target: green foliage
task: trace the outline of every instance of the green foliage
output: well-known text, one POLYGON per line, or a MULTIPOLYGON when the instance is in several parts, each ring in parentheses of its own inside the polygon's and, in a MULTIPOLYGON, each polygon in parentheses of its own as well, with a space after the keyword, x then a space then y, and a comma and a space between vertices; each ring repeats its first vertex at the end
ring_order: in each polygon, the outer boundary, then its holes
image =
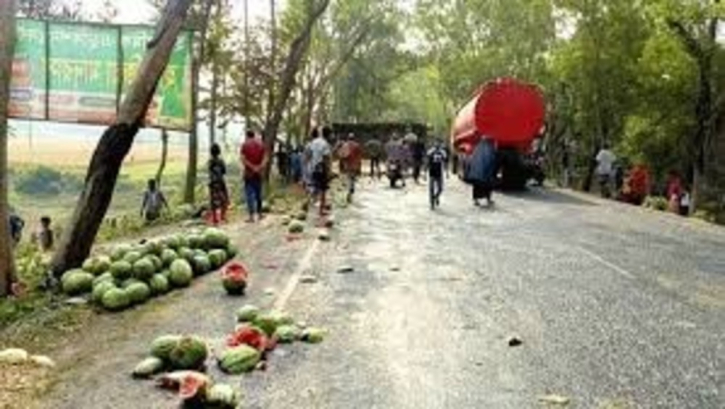
POLYGON ((64 193, 77 194, 82 187, 82 180, 76 175, 69 173, 64 173, 53 168, 41 165, 36 167, 19 171, 14 173, 14 186, 16 191, 21 194, 41 196, 55 196, 64 193))

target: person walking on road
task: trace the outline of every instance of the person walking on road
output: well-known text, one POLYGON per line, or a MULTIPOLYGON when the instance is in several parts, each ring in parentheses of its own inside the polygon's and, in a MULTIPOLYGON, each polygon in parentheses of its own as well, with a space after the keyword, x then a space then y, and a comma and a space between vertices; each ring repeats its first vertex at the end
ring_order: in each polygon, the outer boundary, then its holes
POLYGON ((359 143, 355 140, 355 136, 351 133, 341 147, 339 151, 339 154, 342 160, 342 171, 346 176, 348 187, 347 202, 351 204, 355 191, 356 181, 362 170, 362 148, 359 143))
POLYGON ((441 142, 437 141, 431 149, 427 152, 427 156, 429 180, 429 189, 430 205, 432 209, 440 205, 440 197, 443 191, 444 181, 444 170, 448 159, 448 155, 445 148, 441 142))
MULTIPOLYGON (((331 135, 329 128, 324 128, 322 134, 315 128, 312 133, 312 139, 307 145, 305 151, 305 162, 310 176, 311 192, 311 199, 319 199, 319 214, 321 217, 325 215, 327 210, 327 192, 329 189, 329 185, 332 162, 332 149, 328 140, 331 135)), ((309 201, 307 206, 309 209, 309 201)))
POLYGON ((221 155, 221 149, 219 145, 215 143, 210 150, 211 157, 208 163, 210 202, 210 206, 212 219, 212 223, 216 225, 221 222, 226 222, 226 217, 229 204, 229 198, 227 186, 225 181, 226 171, 226 167, 221 155))
POLYGON ((366 153, 370 161, 370 177, 374 179, 376 178, 378 179, 382 178, 381 166, 380 163, 383 156, 383 147, 381 141, 375 138, 374 138, 366 143, 365 147, 366 153))
POLYGON ((420 179, 421 173, 423 169, 424 161, 426 154, 426 150, 424 142, 416 138, 415 140, 409 143, 410 152, 410 156, 412 163, 412 175, 413 179, 416 184, 420 183, 420 179))
POLYGON ((243 174, 245 197, 249 216, 247 222, 251 223, 255 221, 255 214, 258 220, 262 220, 263 196, 263 175, 268 159, 266 149, 262 141, 256 137, 254 131, 249 130, 246 134, 246 139, 241 148, 240 156, 243 170, 243 174))
POLYGON ((464 180, 472 185, 472 194, 475 207, 480 205, 480 200, 485 198, 487 201, 487 206, 491 207, 494 203, 492 199, 492 193, 496 169, 496 151, 493 141, 489 138, 482 137, 474 149, 468 161, 464 180))
POLYGON ((608 144, 605 144, 598 153, 595 159, 597 163, 596 172, 600 188, 600 193, 602 197, 607 198, 611 197, 611 189, 610 187, 612 179, 613 170, 613 166, 617 159, 616 155, 610 150, 608 144))

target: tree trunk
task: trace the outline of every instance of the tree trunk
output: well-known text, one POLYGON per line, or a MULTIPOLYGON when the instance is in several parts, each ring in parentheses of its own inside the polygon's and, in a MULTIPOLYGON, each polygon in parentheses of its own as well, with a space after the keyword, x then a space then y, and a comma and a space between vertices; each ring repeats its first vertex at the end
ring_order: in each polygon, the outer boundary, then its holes
POLYGON ((168 155, 168 132, 164 127, 161 131, 162 151, 161 159, 159 167, 155 179, 157 183, 157 186, 161 186, 162 179, 165 168, 167 163, 168 155))
POLYGON ((250 127, 249 102, 249 83, 250 85, 249 76, 249 44, 250 40, 249 21, 249 0, 244 0, 244 37, 245 41, 244 50, 244 83, 243 106, 245 122, 245 127, 248 131, 250 127))
POLYGON ((211 96, 209 118, 209 131, 210 145, 216 144, 217 111, 217 94, 219 84, 218 75, 218 66, 215 60, 212 60, 212 73, 211 96))
POLYGON ((270 77, 268 82, 267 122, 268 122, 275 105, 276 94, 275 83, 276 64, 278 47, 277 42, 276 13, 276 0, 270 0, 270 24, 271 30, 270 34, 271 38, 271 49, 269 63, 269 70, 272 75, 270 77))
POLYGON ((268 116, 263 133, 264 141, 268 152, 273 152, 280 123, 289 98, 295 83, 296 77, 303 59, 309 48, 312 31, 315 25, 325 12, 330 3, 330 0, 322 0, 318 6, 313 8, 302 30, 290 45, 290 49, 286 59, 278 94, 273 108, 268 116))
POLYGON ((70 223, 64 234, 59 247, 52 261, 52 269, 55 275, 60 276, 66 270, 80 266, 89 254, 101 223, 109 207, 121 165, 130 150, 139 129, 143 124, 144 118, 161 76, 165 69, 179 33, 182 28, 192 0, 169 0, 165 7, 162 17, 158 24, 153 39, 147 44, 147 50, 137 75, 129 89, 120 107, 117 121, 105 131, 95 150, 88 169, 83 190, 78 201, 70 223))
POLYGON ((205 7, 200 31, 199 46, 192 60, 192 94, 191 98, 192 120, 192 128, 189 136, 188 159, 184 202, 193 205, 195 202, 195 194, 197 177, 198 161, 198 116, 199 80, 202 61, 205 51, 205 47, 208 25, 213 1, 207 0, 205 7))
POLYGON ((11 294, 11 286, 15 276, 12 243, 9 226, 8 185, 8 164, 8 121, 7 121, 10 90, 10 81, 15 40, 15 9, 16 5, 14 0, 0 0, 0 298, 11 294))

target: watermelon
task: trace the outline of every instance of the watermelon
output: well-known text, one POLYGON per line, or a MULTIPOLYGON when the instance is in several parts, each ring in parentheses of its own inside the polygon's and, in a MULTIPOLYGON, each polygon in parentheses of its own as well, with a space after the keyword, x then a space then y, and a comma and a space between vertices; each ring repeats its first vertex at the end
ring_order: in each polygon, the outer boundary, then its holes
MULTIPOLYGON (((308 217, 308 213, 305 211, 301 211, 295 215, 295 217, 296 221, 306 221, 308 217)), ((295 221, 293 221, 289 224, 291 224, 295 221)))
POLYGON ((305 226, 303 222, 298 220, 294 220, 289 224, 288 229, 289 233, 296 234, 298 234, 304 232, 305 226))
POLYGON ((142 253, 145 255, 160 255, 163 249, 162 245, 159 241, 153 240, 150 241, 148 241, 142 245, 142 253))
POLYGON ((97 276, 102 274, 109 270, 111 263, 110 258, 106 256, 100 256, 87 259, 83 264, 83 270, 88 272, 97 276))
POLYGON ((301 335, 301 340, 308 343, 314 344, 321 343, 324 339, 325 335, 325 331, 321 329, 317 328, 308 328, 303 331, 301 335))
POLYGON ((161 274, 155 274, 149 282, 149 286, 153 295, 159 295, 166 294, 170 288, 169 283, 167 277, 161 274))
POLYGON ((94 275, 82 270, 70 270, 63 275, 61 279, 62 291, 69 296, 75 296, 87 293, 91 291, 93 287, 94 275))
POLYGON ((277 328, 284 325, 293 325, 294 323, 291 317, 287 314, 275 311, 270 312, 261 314, 253 321, 254 325, 262 329, 267 335, 271 336, 275 333, 277 328))
POLYGON ((118 311, 122 310, 126 308, 130 305, 130 300, 127 293, 123 290, 118 288, 114 288, 109 290, 103 295, 102 299, 102 303, 103 307, 111 311, 118 311))
POLYGON ((231 385, 218 383, 212 386, 207 392, 207 402, 210 406, 221 409, 235 409, 239 407, 241 399, 239 394, 231 385))
POLYGON ((94 288, 98 285, 103 282, 107 282, 107 281, 112 283, 114 282, 114 278, 111 272, 106 272, 96 277, 93 282, 93 286, 94 288))
POLYGON ((230 241, 228 236, 222 231, 214 227, 206 229, 203 233, 204 247, 208 249, 224 249, 228 247, 230 241))
POLYGON ((133 265, 125 260, 120 261, 113 262, 110 268, 110 272, 116 280, 124 280, 128 278, 132 275, 133 269, 133 265))
POLYGON ((189 247, 193 249, 198 249, 203 247, 205 242, 203 236, 199 234, 192 234, 187 237, 187 238, 189 242, 189 247))
POLYGON ((183 336, 175 335, 164 335, 158 337, 152 342, 150 352, 152 356, 156 357, 165 361, 169 361, 171 353, 181 340, 183 336))
POLYGON ((153 260, 149 257, 144 257, 136 262, 133 266, 133 277, 139 280, 144 281, 148 281, 155 274, 156 270, 153 260))
POLYGON ((103 297, 107 291, 117 288, 113 281, 103 281, 94 286, 92 292, 92 301, 96 303, 101 303, 103 297))
POLYGON ((180 258, 182 258, 190 262, 193 260, 194 255, 195 257, 195 252, 191 249, 187 247, 184 247, 180 249, 178 253, 180 258))
POLYGON ((291 343, 298 339, 301 335, 299 330, 297 327, 290 325, 284 325, 277 327, 274 334, 274 338, 278 340, 281 343, 291 343))
POLYGON ((145 258, 150 259, 153 264, 155 271, 161 271, 165 266, 162 260, 159 256, 154 255, 150 255, 145 258))
POLYGON ((216 270, 223 266, 226 262, 228 258, 227 259, 227 254, 225 250, 221 249, 215 249, 210 251, 208 256, 211 263, 212 269, 216 270))
POLYGON ((192 263, 194 274, 198 276, 208 273, 212 270, 212 266, 208 256, 204 255, 197 255, 192 259, 192 263))
POLYGON ((174 250, 178 250, 185 247, 188 248, 190 245, 189 241, 187 237, 183 235, 177 235, 178 245, 176 249, 174 250))
POLYGON ((130 279, 123 280, 120 284, 120 288, 125 289, 134 284, 141 283, 143 283, 144 282, 135 278, 128 278, 130 279))
POLYGON ((222 276, 222 285, 228 295, 244 295, 246 290, 247 284, 246 278, 237 276, 227 275, 222 276))
POLYGON ((158 373, 162 371, 164 367, 164 361, 156 357, 150 357, 145 359, 138 364, 133 371, 132 376, 135 378, 140 378, 144 379, 149 378, 158 373))
POLYGON ((179 257, 178 255, 174 250, 170 249, 164 249, 161 255, 161 259, 163 264, 163 267, 168 267, 179 257))
POLYGON ((260 313, 260 309, 258 307, 251 305, 245 305, 238 310, 236 314, 237 316, 237 321, 241 323, 252 322, 256 320, 260 313))
POLYGON ((170 269, 170 273, 169 280, 170 284, 176 287, 186 287, 190 285, 193 278, 193 270, 190 264, 186 260, 178 259, 172 263, 170 269))
POLYGON ((127 244, 123 244, 123 245, 116 246, 113 251, 111 256, 111 260, 115 262, 120 260, 123 259, 128 252, 131 251, 131 246, 127 244))
POLYGON ((227 373, 235 375, 253 371, 262 358, 262 353, 256 349, 245 344, 229 349, 224 352, 219 360, 219 366, 221 370, 227 373))
POLYGON ((139 283, 134 283, 125 288, 126 293, 128 294, 130 303, 133 304, 141 304, 147 302, 151 295, 151 290, 148 285, 142 282, 137 282, 139 283))
POLYGON ((171 351, 169 355, 169 359, 171 366, 175 369, 180 369, 193 370, 202 369, 208 355, 208 349, 206 343, 200 339, 195 337, 183 337, 171 351))
POLYGON ((205 375, 201 373, 193 371, 178 371, 166 376, 173 376, 174 374, 183 373, 178 385, 179 389, 179 395, 182 400, 182 408, 200 408, 207 407, 205 400, 212 383, 211 379, 205 375))
POLYGON ((227 246, 226 251, 227 254, 229 259, 233 259, 234 258, 238 255, 239 251, 237 247, 232 243, 230 242, 231 243, 227 246))
POLYGON ((138 251, 131 251, 127 253, 126 253, 123 259, 125 261, 133 265, 135 263, 143 257, 142 253, 138 251))

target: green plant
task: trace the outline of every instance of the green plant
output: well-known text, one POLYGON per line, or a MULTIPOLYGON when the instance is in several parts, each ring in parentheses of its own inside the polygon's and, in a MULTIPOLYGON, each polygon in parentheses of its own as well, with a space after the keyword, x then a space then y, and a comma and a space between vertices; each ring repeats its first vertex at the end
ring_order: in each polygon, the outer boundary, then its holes
POLYGON ((20 193, 28 195, 55 196, 64 193, 78 193, 82 187, 82 181, 77 175, 62 172, 44 165, 41 165, 19 172, 15 175, 14 184, 15 190, 20 193))

